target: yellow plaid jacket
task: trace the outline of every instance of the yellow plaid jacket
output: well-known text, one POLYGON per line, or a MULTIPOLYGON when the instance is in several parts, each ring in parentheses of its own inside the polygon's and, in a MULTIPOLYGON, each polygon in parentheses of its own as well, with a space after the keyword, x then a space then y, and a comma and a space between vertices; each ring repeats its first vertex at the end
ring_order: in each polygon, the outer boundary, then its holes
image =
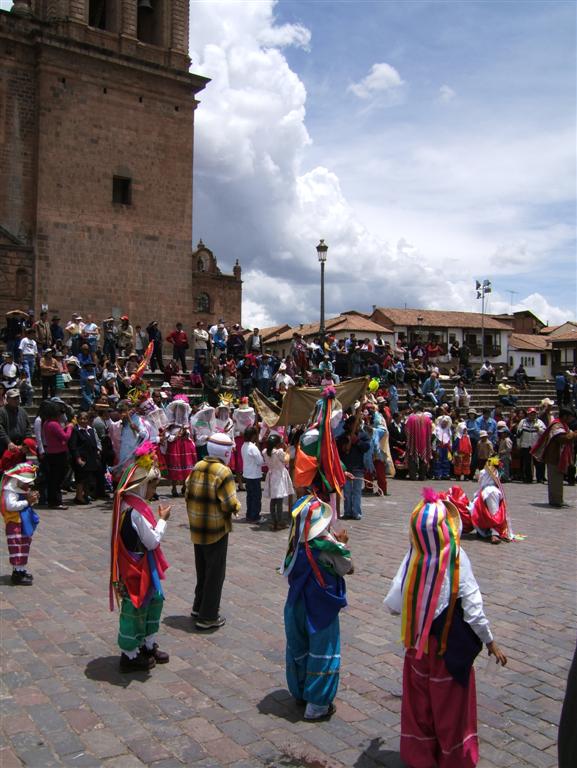
POLYGON ((198 462, 186 481, 186 500, 192 543, 204 545, 215 543, 232 530, 231 516, 239 512, 241 506, 236 494, 236 485, 232 471, 216 457, 206 457, 198 462))

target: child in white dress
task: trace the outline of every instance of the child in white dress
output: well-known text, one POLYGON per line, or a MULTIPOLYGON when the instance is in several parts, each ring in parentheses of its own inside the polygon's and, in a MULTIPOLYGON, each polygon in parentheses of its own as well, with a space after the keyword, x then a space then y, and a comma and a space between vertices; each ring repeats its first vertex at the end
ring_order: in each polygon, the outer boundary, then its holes
POLYGON ((270 526, 273 531, 288 527, 282 521, 283 505, 283 499, 293 494, 294 490, 287 467, 290 459, 289 454, 279 435, 274 433, 269 436, 266 447, 263 452, 264 463, 268 470, 265 481, 264 495, 270 499, 270 526))

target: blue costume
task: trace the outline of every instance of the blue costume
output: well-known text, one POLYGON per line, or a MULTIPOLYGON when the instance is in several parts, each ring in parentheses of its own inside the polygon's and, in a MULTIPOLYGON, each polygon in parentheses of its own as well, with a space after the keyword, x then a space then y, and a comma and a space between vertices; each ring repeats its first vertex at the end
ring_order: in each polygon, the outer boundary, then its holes
POLYGON ((284 612, 286 639, 286 673, 289 690, 298 702, 306 702, 305 719, 316 720, 332 713, 332 704, 338 689, 340 666, 340 640, 339 611, 347 605, 344 575, 353 569, 349 551, 330 533, 331 507, 313 495, 308 495, 298 500, 294 508, 288 549, 283 568, 289 582, 289 591, 284 612))

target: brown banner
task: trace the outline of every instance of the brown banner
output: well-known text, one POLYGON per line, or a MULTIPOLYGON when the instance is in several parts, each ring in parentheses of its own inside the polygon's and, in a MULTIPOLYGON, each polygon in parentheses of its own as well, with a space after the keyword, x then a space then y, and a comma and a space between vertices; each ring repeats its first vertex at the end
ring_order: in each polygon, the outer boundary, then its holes
MULTIPOLYGON (((255 407, 268 427, 306 424, 313 412, 316 402, 321 398, 323 387, 289 387, 280 410, 277 405, 272 403, 258 390, 254 390, 252 395, 255 407)), ((345 410, 351 406, 356 400, 360 400, 365 393, 370 377, 364 377, 348 380, 335 386, 337 399, 345 410)))

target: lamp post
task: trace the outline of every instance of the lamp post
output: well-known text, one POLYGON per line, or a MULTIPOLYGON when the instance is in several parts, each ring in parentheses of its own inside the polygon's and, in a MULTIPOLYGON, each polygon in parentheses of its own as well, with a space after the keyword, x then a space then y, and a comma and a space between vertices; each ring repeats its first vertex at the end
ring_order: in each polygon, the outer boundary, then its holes
POLYGON ((324 272, 328 248, 323 239, 322 238, 316 248, 317 254, 321 269, 321 282, 320 305, 320 326, 319 331, 322 339, 324 339, 325 331, 325 313, 324 290, 324 272))

